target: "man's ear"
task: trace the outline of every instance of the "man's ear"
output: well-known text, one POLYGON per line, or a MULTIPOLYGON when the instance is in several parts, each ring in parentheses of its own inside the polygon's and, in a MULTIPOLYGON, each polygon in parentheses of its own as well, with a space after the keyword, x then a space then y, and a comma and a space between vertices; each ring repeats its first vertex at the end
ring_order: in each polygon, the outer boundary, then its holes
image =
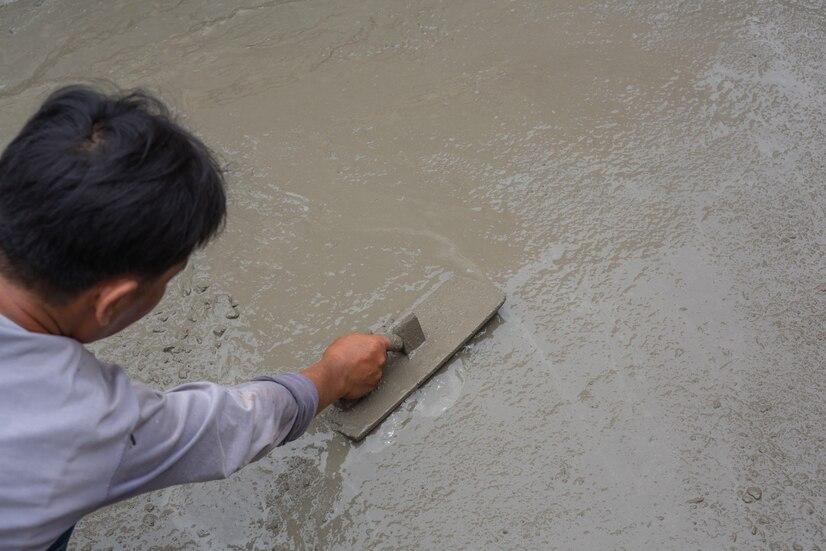
POLYGON ((128 303, 130 298, 134 297, 139 287, 139 282, 136 278, 122 277, 100 283, 97 291, 97 296, 94 303, 94 311, 97 322, 102 327, 106 327, 119 313, 128 303))

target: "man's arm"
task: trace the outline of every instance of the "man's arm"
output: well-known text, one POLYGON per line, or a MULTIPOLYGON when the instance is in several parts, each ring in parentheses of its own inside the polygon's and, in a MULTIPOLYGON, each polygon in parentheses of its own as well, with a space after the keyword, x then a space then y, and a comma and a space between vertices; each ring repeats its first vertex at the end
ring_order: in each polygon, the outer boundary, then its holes
POLYGON ((338 339, 325 352, 321 360, 299 374, 286 374, 229 387, 204 382, 187 384, 162 392, 137 383, 132 385, 138 408, 137 422, 126 441, 122 458, 109 487, 108 500, 112 501, 177 484, 225 478, 245 465, 259 458, 274 447, 301 435, 317 412, 341 397, 356 398, 372 390, 380 379, 389 341, 381 336, 353 334, 338 339))

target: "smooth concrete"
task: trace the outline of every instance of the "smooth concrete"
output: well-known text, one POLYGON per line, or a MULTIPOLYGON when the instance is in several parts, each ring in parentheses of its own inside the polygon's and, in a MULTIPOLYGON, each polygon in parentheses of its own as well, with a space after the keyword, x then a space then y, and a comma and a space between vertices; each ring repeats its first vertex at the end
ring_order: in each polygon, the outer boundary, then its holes
POLYGON ((0 145, 7 142, 43 97, 59 85, 90 77, 154 89, 216 150, 229 175, 231 208, 227 231, 177 278, 163 304, 141 324, 97 347, 100 357, 124 364, 132 376, 162 387, 202 378, 229 383, 264 373, 298 369, 316 360, 326 344, 345 331, 373 329, 451 274, 484 278, 507 293, 508 301, 486 329, 358 445, 337 433, 322 415, 307 434, 226 481, 167 489, 107 508, 81 522, 72 541, 77 549, 806 549, 825 549, 826 505, 826 238, 826 36, 822 0, 706 1, 303 0, 183 1, 0 0, 0 145))

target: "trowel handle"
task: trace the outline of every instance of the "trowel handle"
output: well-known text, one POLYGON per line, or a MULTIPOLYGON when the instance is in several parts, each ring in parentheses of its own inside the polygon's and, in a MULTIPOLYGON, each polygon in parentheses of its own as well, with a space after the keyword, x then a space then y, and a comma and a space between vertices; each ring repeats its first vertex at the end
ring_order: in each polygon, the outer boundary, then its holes
POLYGON ((387 350, 393 352, 399 353, 403 352, 404 348, 404 343, 401 337, 393 333, 383 333, 382 335, 389 339, 391 343, 387 350))

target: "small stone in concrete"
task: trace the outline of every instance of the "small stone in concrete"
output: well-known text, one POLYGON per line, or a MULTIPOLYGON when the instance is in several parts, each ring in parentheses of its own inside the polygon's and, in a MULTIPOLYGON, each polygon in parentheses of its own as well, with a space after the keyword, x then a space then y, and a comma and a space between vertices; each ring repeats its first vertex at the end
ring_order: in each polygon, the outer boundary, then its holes
POLYGON ((754 501, 760 500, 762 496, 762 492, 761 488, 755 486, 751 486, 753 487, 749 487, 746 491, 746 494, 752 497, 754 501))
POLYGON ((691 504, 698 504, 703 502, 704 500, 704 496, 699 496, 691 498, 686 501, 691 504))

